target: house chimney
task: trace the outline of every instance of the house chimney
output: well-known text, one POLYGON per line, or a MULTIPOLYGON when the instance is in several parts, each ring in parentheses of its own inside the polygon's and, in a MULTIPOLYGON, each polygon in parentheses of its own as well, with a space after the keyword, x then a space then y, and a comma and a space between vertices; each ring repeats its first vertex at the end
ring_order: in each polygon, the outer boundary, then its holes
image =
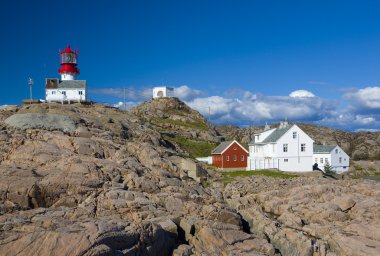
POLYGON ((270 127, 267 123, 267 121, 264 128, 264 131, 270 130, 270 127))

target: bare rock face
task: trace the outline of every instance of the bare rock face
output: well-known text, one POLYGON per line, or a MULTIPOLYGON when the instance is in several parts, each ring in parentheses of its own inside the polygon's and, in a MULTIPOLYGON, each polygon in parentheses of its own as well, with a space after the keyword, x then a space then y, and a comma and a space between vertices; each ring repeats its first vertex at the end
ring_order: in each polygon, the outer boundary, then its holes
POLYGON ((61 115, 53 114, 29 113, 23 114, 15 114, 9 117, 5 121, 5 123, 11 126, 23 129, 28 129, 32 128, 33 129, 37 128, 49 130, 59 130, 65 132, 73 132, 76 128, 75 123, 69 117, 61 115))
MULTIPOLYGON (((134 114, 103 106, 94 106, 46 104, 21 107, 7 108, 0 118, 0 129, 0 198, 0 255, 172 255, 188 255, 205 253, 209 246, 198 243, 203 236, 202 228, 209 228, 219 237, 225 237, 225 245, 231 247, 228 251, 238 250, 234 245, 233 235, 238 234, 242 243, 256 238, 252 235, 248 235, 242 231, 241 217, 222 200, 213 198, 200 184, 189 177, 179 164, 182 158, 163 138, 160 133, 146 125, 134 114), (19 125, 20 119, 24 119, 24 125, 19 125)), ((248 254, 260 252, 260 248, 249 245, 243 253, 248 254)))
POLYGON ((379 248, 379 201, 380 191, 378 183, 346 180, 340 181, 330 181, 316 178, 302 178, 287 180, 260 177, 240 179, 226 186, 218 180, 218 174, 209 170, 207 174, 209 186, 204 186, 192 178, 184 163, 197 164, 184 156, 185 148, 180 148, 166 137, 169 132, 199 144, 201 149, 207 143, 218 141, 218 133, 198 114, 176 99, 151 101, 129 112, 95 104, 90 106, 47 104, 0 108, 0 255, 181 255, 375 255, 379 248), (154 122, 154 115, 145 118, 145 111, 154 111, 164 119, 171 120, 165 123, 154 122), (20 116, 29 118, 25 125, 16 126, 20 116), (69 130, 65 130, 68 124, 72 125, 69 130))
POLYGON ((380 247, 380 184, 375 182, 350 180, 333 181, 320 178, 296 178, 285 182, 274 178, 254 177, 228 184, 224 192, 225 200, 239 212, 248 223, 252 233, 267 240, 284 255, 377 255, 380 247))

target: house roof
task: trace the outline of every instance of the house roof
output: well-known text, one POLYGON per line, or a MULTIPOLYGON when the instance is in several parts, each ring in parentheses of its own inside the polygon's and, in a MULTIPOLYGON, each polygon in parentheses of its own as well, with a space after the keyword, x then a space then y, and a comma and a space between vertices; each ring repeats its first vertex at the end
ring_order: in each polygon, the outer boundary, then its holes
POLYGON ((224 142, 223 142, 216 147, 212 152, 212 154, 221 154, 224 150, 228 148, 230 144, 232 144, 233 141, 226 141, 224 142))
POLYGON ((329 153, 338 145, 313 145, 313 153, 318 153, 316 154, 321 153, 319 154, 325 153, 329 153))
POLYGON ((46 80, 46 89, 85 89, 86 87, 86 80, 71 80, 57 81, 59 80, 54 78, 50 78, 46 80))
POLYGON ((86 85, 86 80, 63 80, 65 81, 60 81, 58 88, 82 89, 85 89, 86 85))
POLYGON ((292 126, 285 126, 287 127, 277 128, 265 139, 260 143, 268 143, 277 142, 277 140, 281 138, 291 127, 292 126))
POLYGON ((245 151, 248 153, 248 151, 241 145, 235 140, 231 141, 227 141, 223 142, 216 147, 212 152, 212 154, 223 154, 225 150, 229 148, 231 144, 233 144, 235 142, 245 151))

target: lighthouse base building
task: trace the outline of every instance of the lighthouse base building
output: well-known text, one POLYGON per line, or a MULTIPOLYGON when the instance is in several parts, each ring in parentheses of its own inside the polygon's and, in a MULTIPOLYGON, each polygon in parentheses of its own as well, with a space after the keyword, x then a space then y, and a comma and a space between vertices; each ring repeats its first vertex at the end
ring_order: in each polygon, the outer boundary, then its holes
POLYGON ((86 100, 86 80, 65 80, 61 81, 56 78, 47 78, 45 88, 46 97, 45 98, 47 102, 69 102, 67 103, 76 102, 81 102, 86 100))

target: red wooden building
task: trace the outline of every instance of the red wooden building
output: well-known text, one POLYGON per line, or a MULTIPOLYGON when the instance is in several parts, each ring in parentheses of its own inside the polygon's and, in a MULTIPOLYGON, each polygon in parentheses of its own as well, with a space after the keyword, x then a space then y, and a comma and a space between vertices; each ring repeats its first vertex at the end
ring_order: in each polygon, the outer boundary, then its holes
POLYGON ((248 151, 241 145, 235 140, 223 142, 217 147, 212 151, 212 165, 221 168, 240 168, 245 169, 247 166, 248 151))

